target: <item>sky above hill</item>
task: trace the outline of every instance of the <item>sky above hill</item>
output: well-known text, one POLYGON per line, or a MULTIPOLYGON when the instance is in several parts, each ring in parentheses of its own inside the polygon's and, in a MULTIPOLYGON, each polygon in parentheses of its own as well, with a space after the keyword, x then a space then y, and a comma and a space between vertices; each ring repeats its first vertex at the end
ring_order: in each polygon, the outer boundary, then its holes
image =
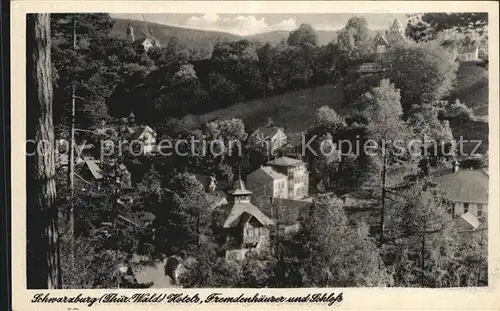
POLYGON ((355 15, 365 17, 368 23, 368 27, 375 30, 382 29, 387 29, 396 17, 403 25, 407 23, 407 18, 405 14, 384 13, 372 14, 349 14, 345 13, 311 14, 220 14, 213 13, 199 14, 179 14, 165 13, 163 14, 111 14, 112 17, 145 21, 180 27, 207 30, 212 30, 226 32, 238 35, 250 35, 278 30, 289 31, 296 29, 303 23, 308 23, 318 30, 338 30, 345 26, 348 20, 355 15))

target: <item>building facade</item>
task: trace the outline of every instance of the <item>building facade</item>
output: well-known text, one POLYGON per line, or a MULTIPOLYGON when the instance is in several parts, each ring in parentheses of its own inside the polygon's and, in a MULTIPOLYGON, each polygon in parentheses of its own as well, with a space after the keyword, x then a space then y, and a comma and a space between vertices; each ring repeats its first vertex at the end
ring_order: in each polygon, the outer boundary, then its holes
POLYGON ((462 47, 457 50, 457 56, 458 60, 463 61, 478 61, 479 59, 479 47, 478 45, 474 45, 472 46, 466 46, 462 47))
POLYGON ((261 166, 260 168, 254 171, 247 176, 247 185, 249 189, 253 192, 254 197, 265 197, 288 198, 288 180, 287 176, 276 171, 272 168, 268 166, 261 166))
POLYGON ((304 162, 298 159, 283 156, 272 161, 268 162, 266 166, 262 166, 247 176, 247 184, 256 198, 268 197, 297 200, 301 200, 308 197, 309 179, 309 173, 304 162))
POLYGON ((251 202, 252 191, 247 190, 243 181, 239 179, 234 190, 231 194, 231 202, 228 207, 229 213, 224 223, 223 228, 226 234, 226 240, 228 247, 226 251, 226 260, 240 260, 244 259, 246 254, 250 251, 258 253, 270 250, 270 227, 275 223, 254 205, 251 202))
POLYGON ((287 199, 293 199, 298 200, 306 198, 308 196, 309 178, 309 173, 304 162, 300 160, 291 158, 285 156, 269 162, 266 164, 271 167, 278 172, 286 176, 287 176, 287 180, 288 194, 287 199))

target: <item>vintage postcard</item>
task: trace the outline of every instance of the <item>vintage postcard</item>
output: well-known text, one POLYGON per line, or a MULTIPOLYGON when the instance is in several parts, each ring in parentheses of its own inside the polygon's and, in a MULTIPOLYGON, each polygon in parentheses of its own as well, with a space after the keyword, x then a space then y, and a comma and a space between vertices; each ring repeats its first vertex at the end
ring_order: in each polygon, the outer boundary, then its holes
POLYGON ((327 309, 334 308, 354 310, 422 309, 498 310, 500 306, 499 259, 499 151, 498 42, 499 6, 497 2, 259 1, 12 1, 12 271, 13 310, 159 309, 327 309))

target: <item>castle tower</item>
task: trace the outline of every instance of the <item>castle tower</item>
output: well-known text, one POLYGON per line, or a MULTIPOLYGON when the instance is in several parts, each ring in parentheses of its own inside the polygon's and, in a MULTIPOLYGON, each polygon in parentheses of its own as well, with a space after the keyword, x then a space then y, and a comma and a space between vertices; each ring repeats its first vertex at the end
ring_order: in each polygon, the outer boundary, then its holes
POLYGON ((128 117, 128 121, 130 125, 133 125, 135 122, 135 116, 133 112, 131 111, 130 115, 128 117))
POLYGON ((402 35, 404 35, 404 29, 403 25, 398 21, 400 20, 395 19, 391 27, 390 28, 390 32, 393 33, 398 33, 402 35))
POLYGON ((130 23, 129 22, 127 29, 127 38, 130 42, 134 42, 135 40, 134 30, 130 23))

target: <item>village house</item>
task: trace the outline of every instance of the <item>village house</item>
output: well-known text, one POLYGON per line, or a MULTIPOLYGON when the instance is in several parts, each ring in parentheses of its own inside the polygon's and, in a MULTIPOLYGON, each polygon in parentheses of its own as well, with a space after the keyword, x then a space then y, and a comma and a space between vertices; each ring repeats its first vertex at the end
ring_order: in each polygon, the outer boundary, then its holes
POLYGON ((135 38, 134 29, 129 22, 127 29, 127 36, 128 40, 132 43, 133 47, 139 52, 148 52, 148 50, 154 47, 161 47, 161 46, 158 40, 151 35, 150 31, 144 32, 145 38, 138 39, 136 40, 135 38))
POLYGON ((479 56, 479 46, 475 44, 474 45, 466 46, 462 46, 458 48, 457 49, 457 56, 458 60, 463 62, 468 61, 477 61, 480 59, 479 56))
POLYGON ((464 169, 459 167, 459 163, 455 162, 453 168, 434 173, 432 180, 436 187, 444 192, 447 199, 452 205, 449 211, 453 218, 458 218, 456 223, 468 223, 465 227, 476 228, 481 224, 485 224, 485 220, 487 216, 488 200, 489 178, 487 172, 481 169, 464 169))
POLYGON ((240 178, 236 184, 235 190, 231 192, 231 203, 223 208, 229 212, 222 226, 225 233, 228 246, 226 253, 226 260, 240 260, 244 259, 247 252, 252 251, 258 253, 270 250, 270 227, 275 223, 251 202, 252 192, 246 189, 244 182, 240 178))
POLYGON ((287 136, 283 128, 272 126, 264 126, 256 130, 249 136, 248 140, 248 144, 251 149, 261 152, 264 156, 269 157, 276 155, 281 149, 287 145, 287 136))
POLYGON ((157 134, 154 129, 147 125, 137 125, 135 121, 135 116, 132 111, 129 116, 121 118, 117 122, 109 124, 102 124, 98 131, 102 132, 109 129, 118 132, 120 137, 125 144, 121 145, 123 149, 131 152, 135 155, 141 154, 146 155, 153 155, 156 149, 156 142, 157 134))
MULTIPOLYGON (((398 45, 407 43, 407 39, 404 34, 405 30, 404 26, 398 21, 400 20, 395 19, 389 29, 385 31, 385 34, 378 33, 373 41, 375 51, 375 55, 382 55, 386 53, 391 47, 398 45)), ((384 70, 377 62, 373 61, 369 62, 366 62, 360 65, 356 70, 357 73, 361 75, 371 75, 376 74, 384 70)))
POLYGON ((138 150, 145 155, 150 155, 154 153, 156 145, 156 140, 157 134, 152 128, 147 125, 143 125, 134 129, 134 132, 130 134, 127 138, 127 140, 130 144, 130 149, 131 147, 135 155, 138 150))
POLYGON ((211 210, 213 210, 218 207, 225 205, 229 203, 227 197, 226 193, 220 189, 214 176, 202 175, 197 175, 196 177, 198 181, 202 186, 204 190, 207 201, 211 210))
POLYGON ((309 177, 309 173, 306 168, 306 165, 303 161, 284 156, 267 163, 267 165, 276 171, 288 177, 287 183, 288 193, 287 198, 292 199, 299 200, 308 197, 309 177))
POLYGON ((253 193, 254 197, 265 197, 288 198, 288 177, 285 175, 278 172, 269 166, 262 166, 251 173, 247 177, 247 183, 248 187, 253 193))
POLYGON ((400 20, 395 19, 389 29, 385 33, 385 35, 379 34, 375 37, 374 42, 375 50, 377 54, 382 54, 386 52, 389 48, 395 45, 405 43, 407 42, 407 40, 404 33, 405 29, 403 25, 398 21, 400 20))
POLYGON ((284 156, 267 163, 267 166, 263 166, 251 173, 247 177, 247 183, 249 187, 254 193, 254 197, 272 197, 299 200, 306 198, 308 196, 309 178, 309 173, 306 168, 305 163, 300 160, 284 156))

